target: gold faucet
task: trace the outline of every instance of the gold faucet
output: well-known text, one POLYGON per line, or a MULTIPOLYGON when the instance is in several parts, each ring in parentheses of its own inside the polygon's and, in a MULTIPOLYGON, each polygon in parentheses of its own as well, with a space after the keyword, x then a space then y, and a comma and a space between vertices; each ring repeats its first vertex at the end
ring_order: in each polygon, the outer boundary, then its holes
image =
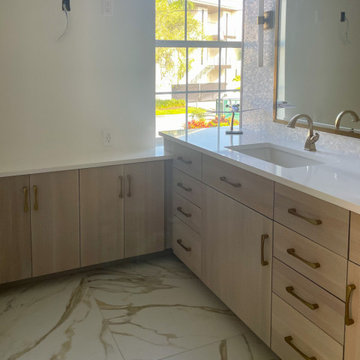
POLYGON ((347 114, 351 115, 354 123, 360 121, 360 119, 356 112, 355 112, 351 110, 346 110, 341 112, 340 112, 337 117, 335 123, 335 128, 338 129, 340 128, 340 124, 342 120, 343 117, 347 114))
POLYGON ((315 144, 319 139, 320 135, 317 133, 314 134, 313 127, 313 121, 309 115, 303 114, 299 114, 292 117, 287 126, 290 128, 295 128, 296 123, 299 119, 303 119, 307 120, 309 131, 308 129, 308 134, 304 147, 305 150, 310 151, 316 151, 316 147, 315 144))

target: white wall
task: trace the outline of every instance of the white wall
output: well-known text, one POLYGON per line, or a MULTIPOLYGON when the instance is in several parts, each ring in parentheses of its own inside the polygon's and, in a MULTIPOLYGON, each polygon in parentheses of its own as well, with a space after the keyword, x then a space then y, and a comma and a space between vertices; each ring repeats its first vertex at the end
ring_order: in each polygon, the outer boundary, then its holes
POLYGON ((314 121, 333 124, 338 113, 343 110, 349 109, 356 110, 360 115, 360 103, 359 99, 360 87, 360 75, 359 71, 360 55, 360 2, 355 0, 282 0, 283 6, 287 6, 286 19, 282 24, 286 29, 286 40, 280 44, 285 45, 285 49, 280 66, 280 73, 285 77, 285 85, 283 79, 279 80, 280 100, 285 100, 292 104, 296 105, 296 109, 286 110, 284 118, 288 119, 296 113, 306 113, 312 116, 314 121), (348 41, 345 40, 346 23, 340 23, 340 11, 345 11, 349 21, 349 34, 348 41))
POLYGON ((61 40, 57 40, 65 26, 65 17, 61 9, 61 0, 0 0, 0 159, 11 157, 12 161, 25 156, 37 158, 64 155, 81 159, 88 154, 111 151, 126 152, 146 149, 154 144, 155 127, 154 90, 155 85, 154 24, 154 0, 114 0, 114 16, 102 16, 102 0, 71 0, 70 27, 67 33, 61 40), (103 147, 102 129, 111 130, 113 142, 112 149, 103 147))

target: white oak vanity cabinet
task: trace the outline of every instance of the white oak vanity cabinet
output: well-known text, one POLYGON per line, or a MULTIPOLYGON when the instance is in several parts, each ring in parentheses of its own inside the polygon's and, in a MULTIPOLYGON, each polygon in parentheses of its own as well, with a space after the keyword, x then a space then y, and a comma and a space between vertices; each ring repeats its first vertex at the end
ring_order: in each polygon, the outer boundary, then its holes
POLYGON ((81 235, 81 266, 87 266, 124 258, 124 200, 125 196, 124 183, 124 166, 120 165, 86 169, 80 170, 80 201, 81 235))
POLYGON ((272 224, 271 220, 223 194, 211 188, 206 185, 204 199, 204 229, 203 252, 203 271, 202 278, 206 285, 240 318, 267 344, 270 345, 271 293, 272 229, 272 224))
POLYGON ((30 200, 31 212, 32 256, 33 276, 37 276, 64 271, 80 267, 80 245, 79 222, 79 182, 77 170, 38 174, 30 176, 31 202, 30 200))
POLYGON ((14 177, 0 178, 0 283, 6 283, 30 277, 32 272, 31 265, 31 236, 30 217, 29 176, 18 176, 14 177))
POLYGON ((170 144, 174 145, 177 155, 173 163, 172 180, 172 191, 170 191, 173 217, 169 219, 172 221, 172 247, 174 252, 198 277, 202 278, 202 232, 203 216, 202 212, 203 200, 203 185, 198 179, 201 175, 201 155, 189 149, 184 150, 176 144, 170 144))
POLYGON ((195 214, 194 219, 182 218, 174 208, 173 248, 176 255, 266 343, 270 345, 273 351, 284 360, 360 360, 360 216, 340 207, 233 166, 226 162, 201 153, 173 141, 165 140, 166 149, 174 155, 173 200, 193 214, 196 205, 200 211, 201 217, 195 214))
POLYGON ((350 252, 349 256, 350 260, 348 267, 347 293, 348 307, 346 310, 346 315, 347 325, 345 329, 345 360, 360 359, 360 279, 360 214, 351 213, 350 240, 350 252))
POLYGON ((64 171, 0 178, 0 284, 55 273, 87 266, 160 251, 164 249, 164 160, 113 166, 79 170, 64 171))
MULTIPOLYGON (((356 290, 360 279, 357 266, 348 261, 349 237, 349 226, 354 234, 358 231, 355 224, 350 222, 350 211, 276 183, 275 190, 275 211, 273 291, 272 328, 272 349, 283 359, 293 359, 342 360, 345 352, 345 359, 359 359, 360 349, 354 340, 360 333, 356 317, 359 306, 356 290)), ((352 257, 350 244, 350 259, 352 257)))
POLYGON ((80 170, 81 257, 81 265, 86 266, 160 251, 164 249, 164 161, 149 162, 80 170))
POLYGON ((164 227, 164 200, 165 188, 164 161, 153 161, 151 162, 141 163, 125 165, 124 170, 126 188, 125 191, 125 258, 148 254, 164 250, 165 246, 164 227))
POLYGON ((1 208, 0 213, 0 245, 1 249, 0 276, 0 283, 5 283, 27 278, 73 269, 80 266, 79 247, 79 210, 78 171, 65 171, 63 172, 50 173, 25 176, 18 176, 0 179, 1 208))
POLYGON ((199 152, 185 147, 177 143, 165 141, 165 149, 174 155, 173 170, 173 252, 265 342, 270 346, 272 231, 272 220, 261 214, 272 215, 273 203, 273 183, 267 180, 210 157, 204 156, 199 152))

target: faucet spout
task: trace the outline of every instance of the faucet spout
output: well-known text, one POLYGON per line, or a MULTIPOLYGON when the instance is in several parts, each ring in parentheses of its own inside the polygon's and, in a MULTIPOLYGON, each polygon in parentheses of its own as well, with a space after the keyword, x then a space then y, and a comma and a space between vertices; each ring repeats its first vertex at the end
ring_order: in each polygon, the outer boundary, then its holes
POLYGON ((319 139, 320 135, 317 133, 314 134, 313 120, 312 119, 309 115, 305 114, 299 114, 292 117, 287 126, 290 128, 295 128, 296 123, 299 119, 303 119, 307 121, 308 125, 308 135, 305 144, 304 149, 308 151, 316 151, 316 147, 315 144, 319 139))
POLYGON ((353 122, 359 122, 360 120, 359 116, 358 115, 355 111, 350 110, 346 110, 341 112, 340 112, 337 117, 335 123, 335 128, 338 129, 340 128, 340 125, 342 120, 344 116, 348 114, 352 116, 353 122))

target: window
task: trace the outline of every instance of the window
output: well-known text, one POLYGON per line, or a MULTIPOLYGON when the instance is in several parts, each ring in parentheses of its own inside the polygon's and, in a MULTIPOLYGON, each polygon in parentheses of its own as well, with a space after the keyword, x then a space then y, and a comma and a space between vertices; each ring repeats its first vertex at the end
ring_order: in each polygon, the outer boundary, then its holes
MULTIPOLYGON (((234 105, 241 106, 242 20, 243 0, 156 0, 156 132, 167 130, 189 129, 230 125, 234 105)), ((235 123, 239 121, 240 111, 235 114, 235 123)))

